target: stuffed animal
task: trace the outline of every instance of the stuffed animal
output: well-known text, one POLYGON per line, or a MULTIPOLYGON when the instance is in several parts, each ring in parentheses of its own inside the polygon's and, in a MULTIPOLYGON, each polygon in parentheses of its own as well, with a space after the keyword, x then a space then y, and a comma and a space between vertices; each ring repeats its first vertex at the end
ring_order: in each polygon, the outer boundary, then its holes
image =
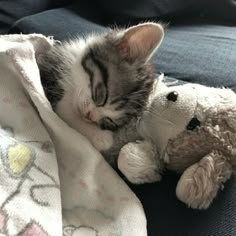
POLYGON ((143 140, 127 144, 121 149, 118 160, 118 167, 131 183, 143 183, 159 181, 164 168, 180 173, 181 175, 176 188, 176 194, 179 200, 185 203, 191 208, 202 209, 207 209, 216 196, 218 191, 231 176, 236 168, 236 95, 232 90, 223 88, 212 88, 195 84, 186 84, 179 86, 171 86, 167 87, 163 82, 159 82, 147 108, 138 122, 137 128, 143 140))

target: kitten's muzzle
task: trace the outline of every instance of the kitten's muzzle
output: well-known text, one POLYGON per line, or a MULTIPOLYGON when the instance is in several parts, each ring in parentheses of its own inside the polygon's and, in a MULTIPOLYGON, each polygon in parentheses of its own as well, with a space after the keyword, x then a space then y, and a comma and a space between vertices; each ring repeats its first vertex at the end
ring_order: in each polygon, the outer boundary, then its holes
POLYGON ((88 111, 85 116, 85 119, 89 121, 93 121, 93 115, 91 111, 88 111))

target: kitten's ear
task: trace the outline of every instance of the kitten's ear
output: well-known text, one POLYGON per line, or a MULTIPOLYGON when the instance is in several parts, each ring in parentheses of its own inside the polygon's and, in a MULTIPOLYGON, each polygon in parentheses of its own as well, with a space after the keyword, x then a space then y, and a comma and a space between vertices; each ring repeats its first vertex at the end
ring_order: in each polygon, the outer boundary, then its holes
POLYGON ((153 23, 144 23, 127 29, 124 33, 124 34, 121 38, 117 46, 118 52, 122 57, 124 59, 131 63, 138 61, 144 62, 148 60, 160 45, 164 36, 164 31, 163 27, 159 24, 153 23))

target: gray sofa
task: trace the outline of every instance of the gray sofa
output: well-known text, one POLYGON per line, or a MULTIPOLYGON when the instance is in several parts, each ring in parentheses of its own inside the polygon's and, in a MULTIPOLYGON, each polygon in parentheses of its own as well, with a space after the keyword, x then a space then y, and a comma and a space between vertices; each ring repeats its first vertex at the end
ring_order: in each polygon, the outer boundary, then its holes
MULTIPOLYGON (((213 0, 203 1, 191 0, 187 1, 181 0, 122 0, 118 2, 105 0, 70 1, 62 0, 58 1, 48 0, 12 0, 10 1, 0 1, 0 27, 1 33, 31 33, 35 32, 52 35, 57 39, 63 40, 78 35, 85 35, 93 31, 105 31, 109 25, 115 24, 122 25, 132 24, 146 20, 160 20, 169 23, 164 42, 154 57, 154 61, 157 72, 162 72, 171 77, 188 82, 200 83, 212 86, 224 86, 236 89, 236 2, 232 0, 213 0)), ((189 209, 175 198, 175 188, 178 176, 168 171, 160 183, 137 186, 129 184, 142 202, 146 213, 148 225, 148 232, 150 236, 169 236, 173 235, 180 236, 211 236, 236 235, 236 177, 232 178, 225 186, 224 191, 219 194, 211 207, 207 210, 201 211, 189 209)))

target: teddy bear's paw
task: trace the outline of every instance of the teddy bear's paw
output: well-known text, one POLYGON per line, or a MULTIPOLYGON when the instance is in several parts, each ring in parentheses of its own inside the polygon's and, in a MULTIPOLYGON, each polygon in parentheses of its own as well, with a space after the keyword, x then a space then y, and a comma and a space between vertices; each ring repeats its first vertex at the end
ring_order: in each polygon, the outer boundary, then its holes
POLYGON ((184 172, 179 181, 177 185, 176 192, 176 194, 179 200, 185 203, 190 207, 194 209, 207 209, 217 194, 218 186, 213 183, 215 183, 206 173, 204 169, 200 165, 199 167, 198 163, 190 167, 184 172))
POLYGON ((150 183, 160 181, 161 177, 160 172, 162 167, 160 162, 159 164, 157 158, 157 154, 155 148, 151 144, 147 142, 142 141, 138 143, 129 143, 122 148, 119 155, 118 162, 118 167, 125 176, 129 181, 135 184, 150 183))

